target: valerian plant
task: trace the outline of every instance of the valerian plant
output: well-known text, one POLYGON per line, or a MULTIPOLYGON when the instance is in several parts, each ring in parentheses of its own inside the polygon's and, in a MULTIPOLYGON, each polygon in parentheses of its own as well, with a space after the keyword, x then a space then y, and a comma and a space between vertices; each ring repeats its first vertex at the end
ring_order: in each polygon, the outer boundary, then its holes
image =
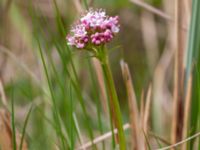
POLYGON ((106 12, 100 9, 96 10, 91 9, 84 14, 86 15, 81 16, 79 20, 72 27, 69 34, 67 36, 68 45, 70 45, 80 50, 86 50, 90 52, 100 61, 103 71, 108 91, 111 114, 113 119, 113 122, 115 126, 118 130, 118 135, 120 150, 125 150, 126 146, 125 137, 123 129, 123 124, 119 103, 118 98, 115 87, 114 82, 109 63, 108 59, 108 55, 106 47, 106 44, 110 42, 119 31, 120 31, 119 18, 118 16, 113 17, 106 15, 106 12))

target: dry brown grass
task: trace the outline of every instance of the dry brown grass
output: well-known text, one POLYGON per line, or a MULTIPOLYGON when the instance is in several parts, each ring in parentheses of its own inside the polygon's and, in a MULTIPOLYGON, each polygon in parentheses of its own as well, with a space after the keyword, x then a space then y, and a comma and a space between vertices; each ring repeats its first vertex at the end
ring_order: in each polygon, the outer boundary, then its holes
POLYGON ((120 64, 121 64, 121 68, 124 80, 126 87, 128 99, 129 109, 130 120, 131 130, 132 139, 131 142, 134 150, 144 150, 145 148, 145 142, 142 129, 142 124, 138 109, 136 97, 134 88, 133 86, 131 77, 129 69, 127 64, 123 61, 121 61, 120 64))

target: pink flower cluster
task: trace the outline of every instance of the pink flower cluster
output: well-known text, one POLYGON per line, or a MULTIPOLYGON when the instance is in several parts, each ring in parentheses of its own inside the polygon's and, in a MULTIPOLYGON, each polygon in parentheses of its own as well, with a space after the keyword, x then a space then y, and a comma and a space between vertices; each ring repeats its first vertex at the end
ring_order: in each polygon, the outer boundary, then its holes
POLYGON ((97 46, 102 45, 111 41, 116 33, 118 33, 120 29, 119 28, 119 20, 118 16, 112 17, 107 16, 105 12, 106 11, 100 10, 95 10, 97 11, 89 10, 86 15, 82 16, 76 25, 72 27, 71 32, 67 37, 68 43, 68 45, 70 45, 74 46, 79 49, 87 48, 90 46, 97 46))

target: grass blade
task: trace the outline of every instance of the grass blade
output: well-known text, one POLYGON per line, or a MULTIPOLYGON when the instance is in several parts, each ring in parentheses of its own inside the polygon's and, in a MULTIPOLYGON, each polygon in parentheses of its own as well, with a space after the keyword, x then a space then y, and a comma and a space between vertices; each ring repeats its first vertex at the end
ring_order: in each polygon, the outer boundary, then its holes
POLYGON ((173 102, 173 112, 171 138, 173 144, 181 140, 182 138, 183 119, 183 78, 184 80, 183 59, 184 54, 183 47, 183 37, 182 32, 180 28, 182 21, 182 1, 180 0, 176 0, 175 3, 175 22, 176 36, 175 63, 174 77, 173 102))
MULTIPOLYGON (((200 112, 199 114, 200 106, 200 100, 198 87, 199 82, 198 81, 199 75, 197 71, 197 69, 200 63, 200 58, 199 54, 200 48, 200 25, 199 27, 200 21, 200 1, 198 0, 193 0, 192 3, 192 14, 190 24, 190 29, 188 37, 187 52, 187 54, 185 60, 186 71, 185 80, 185 86, 184 88, 185 92, 189 83, 189 77, 191 72, 193 72, 192 95, 191 106, 191 110, 193 110, 191 113, 190 129, 191 131, 190 135, 194 134, 199 129, 198 125, 199 119, 200 112), (194 70, 192 69, 193 67, 194 65, 194 70)), ((194 140, 191 140, 190 145, 190 149, 193 149, 194 140)))
POLYGON ((12 146, 13 150, 17 150, 16 139, 16 131, 15 122, 15 118, 14 103, 14 87, 12 88, 11 97, 11 117, 12 131, 12 144, 13 148, 12 146))
POLYGON ((128 102, 129 106, 130 118, 132 133, 132 140, 130 140, 134 143, 132 143, 133 149, 138 149, 143 150, 145 149, 145 145, 144 138, 142 132, 141 119, 139 117, 139 112, 138 110, 136 97, 135 92, 133 87, 131 78, 130 73, 128 66, 125 62, 121 61, 121 67, 124 80, 125 84, 126 84, 126 88, 128 97, 128 102))
MULTIPOLYGON (((191 102, 191 98, 192 90, 191 92, 192 88, 192 74, 189 79, 188 87, 186 95, 184 110, 184 121, 182 135, 183 133, 183 139, 186 139, 188 134, 189 118, 190 112, 191 102)), ((186 143, 182 145, 182 150, 186 150, 187 149, 187 145, 186 143)))
POLYGON ((31 112, 33 107, 33 105, 32 105, 29 110, 25 119, 24 126, 23 125, 22 135, 20 143, 19 150, 22 150, 23 143, 25 135, 26 129, 28 122, 28 121, 30 117, 31 112))
POLYGON ((39 42, 37 38, 37 40, 39 48, 39 50, 42 61, 44 69, 48 84, 52 100, 53 104, 53 106, 55 114, 55 120, 57 123, 57 128, 58 126, 57 131, 57 133, 60 137, 61 138, 62 148, 65 149, 65 143, 61 132, 62 132, 61 128, 61 124, 59 120, 59 116, 56 104, 55 98, 51 84, 51 83, 47 69, 47 68, 44 58, 42 50, 39 42))

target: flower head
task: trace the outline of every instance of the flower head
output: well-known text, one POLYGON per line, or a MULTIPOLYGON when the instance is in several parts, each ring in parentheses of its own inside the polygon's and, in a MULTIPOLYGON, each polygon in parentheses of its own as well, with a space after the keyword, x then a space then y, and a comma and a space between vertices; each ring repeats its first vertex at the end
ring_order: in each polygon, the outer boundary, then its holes
POLYGON ((77 24, 76 24, 71 28, 70 33, 67 37, 68 45, 70 45, 74 46, 79 49, 87 48, 91 48, 91 46, 96 46, 103 45, 111 41, 116 33, 118 33, 120 29, 119 28, 119 18, 118 16, 112 17, 107 16, 105 11, 101 10, 100 9, 95 11, 91 9, 83 16, 78 20, 77 24))

